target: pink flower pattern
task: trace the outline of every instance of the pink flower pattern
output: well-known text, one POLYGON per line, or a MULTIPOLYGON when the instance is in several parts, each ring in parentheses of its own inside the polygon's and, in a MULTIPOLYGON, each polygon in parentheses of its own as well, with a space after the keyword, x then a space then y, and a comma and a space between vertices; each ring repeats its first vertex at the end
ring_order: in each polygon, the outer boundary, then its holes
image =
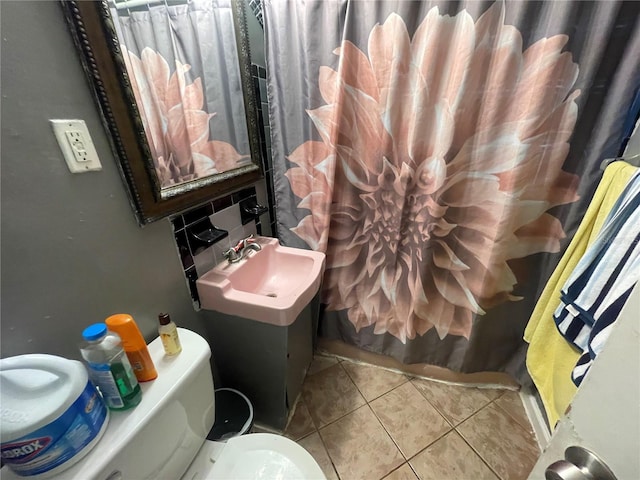
POLYGON ((565 234, 559 220, 547 212, 550 208, 577 200, 578 176, 562 170, 576 120, 578 90, 572 91, 579 70, 569 52, 561 52, 568 39, 564 34, 541 39, 523 51, 519 30, 504 24, 503 2, 492 5, 475 23, 465 10, 454 16, 440 15, 438 7, 431 8, 411 39, 403 20, 394 13, 370 31, 366 53, 347 40, 333 52, 339 57, 337 71, 324 65, 319 72, 319 88, 325 105, 307 112, 322 140, 304 142, 287 157, 293 166, 285 173, 302 209, 311 211, 291 230, 311 247, 328 253, 322 298, 330 310, 346 310, 356 330, 372 325, 376 334, 388 333, 404 342, 435 328, 440 339, 450 334, 469 338, 474 317, 501 303, 520 299, 512 294, 519 280, 508 262, 540 252, 558 252, 565 234))
POLYGON ((230 143, 210 139, 209 120, 216 114, 203 111, 204 98, 201 78, 197 78, 190 84, 186 83, 186 74, 191 67, 176 60, 176 70, 172 75, 167 61, 158 53, 148 47, 143 50, 140 59, 122 45, 125 61, 151 150, 156 171, 162 187, 166 187, 240 167, 250 161, 248 155, 240 155, 230 143))

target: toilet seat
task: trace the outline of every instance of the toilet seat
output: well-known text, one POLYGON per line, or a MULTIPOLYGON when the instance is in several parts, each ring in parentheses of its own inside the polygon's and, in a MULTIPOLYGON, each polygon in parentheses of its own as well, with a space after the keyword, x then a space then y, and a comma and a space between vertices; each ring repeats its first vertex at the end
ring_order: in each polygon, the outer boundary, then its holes
POLYGON ((327 480, 322 471, 311 455, 303 448, 292 440, 278 435, 266 433, 254 433, 229 439, 226 443, 206 441, 181 480, 215 479, 250 479, 254 480, 262 479, 266 480, 281 479, 327 480))

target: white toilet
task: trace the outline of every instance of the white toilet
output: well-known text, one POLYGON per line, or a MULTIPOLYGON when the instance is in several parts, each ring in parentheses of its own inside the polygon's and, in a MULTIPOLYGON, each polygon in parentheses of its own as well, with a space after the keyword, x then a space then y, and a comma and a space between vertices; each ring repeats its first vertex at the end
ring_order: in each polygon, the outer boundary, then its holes
MULTIPOLYGON (((208 479, 326 479, 321 469, 309 453, 296 443, 282 436, 263 433, 249 434, 232 438, 225 443, 207 441, 206 437, 214 422, 214 389, 209 360, 211 354, 209 344, 193 331, 178 329, 183 351, 175 357, 165 356, 160 340, 156 339, 148 347, 158 372, 158 378, 154 381, 142 383, 143 396, 140 404, 128 412, 111 412, 108 428, 102 438, 84 458, 70 468, 59 473, 56 478, 85 480, 92 479, 99 480, 180 479, 185 480, 208 479)), ((18 477, 3 467, 2 478, 42 478, 46 477, 18 477)))

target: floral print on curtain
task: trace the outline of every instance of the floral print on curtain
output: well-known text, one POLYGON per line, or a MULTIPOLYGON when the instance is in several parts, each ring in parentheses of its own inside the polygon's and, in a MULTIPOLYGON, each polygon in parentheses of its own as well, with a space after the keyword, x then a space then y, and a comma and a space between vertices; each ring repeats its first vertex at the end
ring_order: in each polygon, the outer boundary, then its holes
POLYGON ((210 140, 209 121, 216 113, 208 113, 203 110, 204 98, 201 78, 197 78, 188 85, 186 75, 190 69, 189 65, 176 61, 175 70, 171 75, 168 62, 157 52, 149 48, 144 48, 140 59, 124 45, 121 45, 127 68, 129 72, 134 93, 146 133, 161 187, 166 187, 237 168, 249 162, 249 155, 240 155, 231 144, 222 141, 210 140))
POLYGON ((434 328, 441 339, 451 334, 469 338, 474 317, 497 305, 520 299, 512 294, 519 279, 508 262, 540 252, 558 252, 565 233, 559 220, 548 212, 552 207, 577 201, 578 176, 562 170, 576 121, 579 90, 573 89, 579 70, 570 53, 561 51, 568 40, 564 34, 540 39, 524 50, 519 30, 504 23, 504 6, 502 1, 491 6, 475 23, 465 10, 454 16, 441 15, 437 7, 431 8, 411 39, 403 19, 394 13, 371 30, 366 52, 346 40, 333 52, 340 58, 337 71, 325 65, 319 71, 319 89, 325 105, 307 111, 322 140, 304 142, 287 157, 292 166, 286 172, 292 191, 301 199, 296 207, 311 211, 291 230, 311 247, 328 253, 322 296, 329 310, 345 310, 356 331, 374 324, 374 334, 388 333, 405 342, 434 328))

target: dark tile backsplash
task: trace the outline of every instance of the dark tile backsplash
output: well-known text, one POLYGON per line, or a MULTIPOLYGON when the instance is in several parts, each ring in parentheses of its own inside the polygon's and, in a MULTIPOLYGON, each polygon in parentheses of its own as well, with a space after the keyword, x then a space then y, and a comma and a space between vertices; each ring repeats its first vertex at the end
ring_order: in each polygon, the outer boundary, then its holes
MULTIPOLYGON (((193 257, 192 257, 185 230, 183 229, 176 231, 175 235, 174 235, 179 254, 184 270, 191 268, 194 264, 193 257)), ((182 219, 180 216, 178 223, 181 223, 182 219)), ((175 229, 175 223, 174 226, 175 229)))
POLYGON ((200 302, 199 304, 199 298, 197 290, 196 281, 198 277, 195 266, 185 271, 185 275, 191 296, 191 297, 195 307, 196 305, 199 309, 200 302))
POLYGON ((265 228, 263 216, 247 220, 245 215, 245 225, 241 215, 240 202, 258 203, 271 205, 272 201, 268 199, 268 190, 260 180, 254 185, 218 198, 171 218, 171 222, 173 226, 175 242, 192 298, 195 306, 199 309, 199 300, 195 282, 198 277, 224 260, 223 253, 240 240, 251 234, 271 235, 271 228, 265 228), (222 239, 217 237, 216 229, 226 232, 222 239), (257 223, 261 223, 259 233, 257 223), (204 229, 204 234, 200 231, 204 229))
MULTIPOLYGON (((273 170, 270 129, 268 105, 268 94, 266 78, 267 74, 266 69, 260 65, 253 64, 256 68, 252 70, 252 74, 256 91, 256 98, 261 99, 258 106, 259 114, 259 120, 263 127, 260 133, 261 139, 260 146, 261 146, 263 162, 263 169, 265 173, 265 181, 267 189, 267 206, 269 209, 271 235, 275 237, 277 233, 275 229, 276 222, 275 201, 273 194, 274 190, 273 179, 273 170)), ((262 225, 263 230, 266 225, 262 225)))
POLYGON ((181 215, 176 217, 172 220, 172 223, 174 231, 175 232, 176 232, 180 230, 184 227, 184 222, 182 217, 181 215))
POLYGON ((187 226, 213 214, 213 207, 211 202, 208 203, 182 214, 184 222, 187 226))
POLYGON ((260 78, 258 80, 259 85, 260 97, 260 102, 267 102, 267 92, 266 79, 260 78))
POLYGON ((221 241, 229 235, 229 231, 212 225, 211 216, 207 215, 186 227, 185 231, 190 250, 196 256, 217 242, 221 241))
POLYGON ((215 199, 212 203, 214 210, 214 212, 219 212, 229 207, 233 204, 233 201, 231 195, 226 196, 215 199))
POLYGON ((249 187, 251 188, 246 188, 237 192, 232 195, 233 203, 238 203, 243 200, 252 196, 256 196, 256 191, 255 187, 249 187))

